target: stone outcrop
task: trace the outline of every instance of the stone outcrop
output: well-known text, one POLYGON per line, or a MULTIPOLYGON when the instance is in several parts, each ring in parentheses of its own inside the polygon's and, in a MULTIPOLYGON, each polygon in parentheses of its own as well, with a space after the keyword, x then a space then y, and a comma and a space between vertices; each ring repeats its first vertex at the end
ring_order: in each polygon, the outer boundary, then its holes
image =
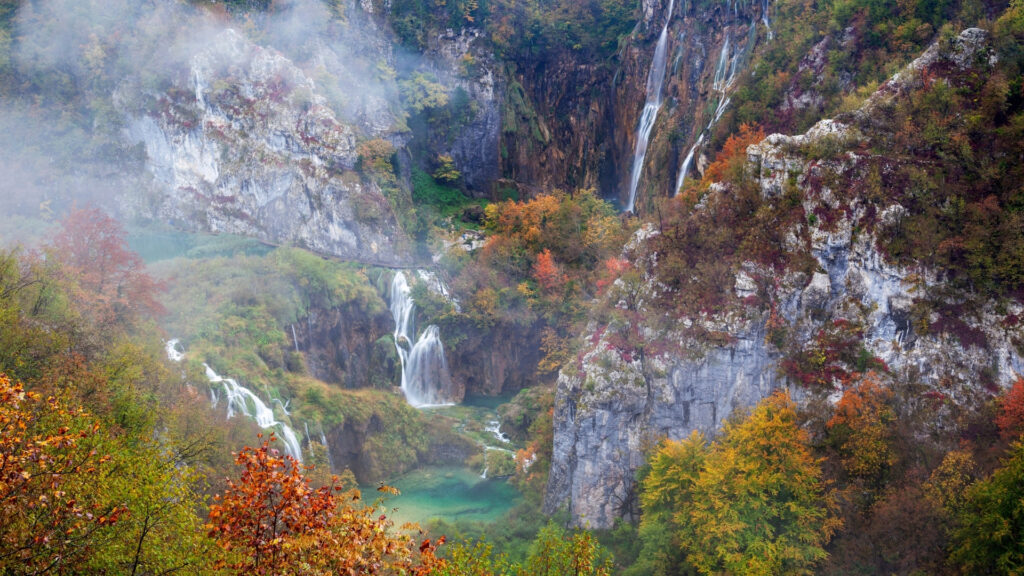
POLYGON ((143 145, 155 186, 148 215, 187 229, 248 235, 274 243, 290 243, 326 254, 388 265, 408 263, 408 242, 379 186, 355 173, 357 128, 339 121, 311 78, 280 53, 256 45, 230 28, 218 34, 208 46, 193 57, 187 80, 140 106, 137 88, 126 82, 114 98, 129 115, 125 137, 143 145))
POLYGON ((329 310, 312 309, 306 318, 289 327, 296 348, 303 353, 310 374, 318 379, 347 388, 391 388, 400 381, 400 366, 391 335, 393 331, 393 319, 383 306, 374 312, 355 305, 329 310))
POLYGON ((447 348, 452 379, 470 396, 492 396, 513 394, 536 383, 535 367, 541 358, 539 330, 512 323, 508 325, 498 324, 486 331, 475 331, 457 346, 447 348))
POLYGON ((469 98, 473 118, 459 128, 453 139, 449 142, 444 131, 430 131, 428 135, 430 139, 429 146, 434 153, 450 155, 461 174, 461 180, 471 194, 482 197, 490 196, 492 187, 500 177, 500 143, 502 96, 504 92, 504 80, 493 57, 483 46, 485 41, 479 29, 469 28, 456 33, 449 29, 433 39, 425 54, 427 61, 424 67, 434 74, 439 83, 450 89, 449 99, 456 90, 462 90, 469 98))
POLYGON ((652 375, 643 375, 639 360, 625 363, 617 352, 598 344, 583 358, 583 374, 570 375, 563 372, 559 378, 554 416, 555 428, 552 465, 545 501, 545 511, 551 513, 567 503, 575 524, 607 529, 620 517, 636 519, 637 512, 634 491, 634 472, 645 462, 646 452, 662 438, 683 438, 695 429, 711 436, 735 409, 753 405, 782 384, 775 369, 777 354, 767 348, 762 331, 753 330, 739 335, 733 344, 712 349, 702 358, 695 360, 677 358, 653 360, 652 375))
MULTIPOLYGON (((770 278, 777 312, 791 336, 784 349, 813 346, 816 335, 835 324, 860 326, 860 343, 868 353, 883 361, 894 380, 920 382, 933 397, 958 405, 984 400, 984 384, 1003 387, 1024 371, 1024 330, 1014 321, 1024 313, 1021 303, 981 301, 969 306, 960 301, 931 300, 926 295, 943 284, 941 275, 921 267, 906 268, 890 263, 880 254, 872 233, 858 229, 867 204, 856 198, 843 198, 845 210, 838 210, 841 192, 821 183, 859 177, 862 158, 852 151, 822 161, 808 158, 807 150, 855 143, 868 135, 869 108, 901 91, 900 83, 917 77, 904 71, 867 102, 864 109, 841 121, 825 120, 801 136, 772 135, 748 149, 748 170, 759 182, 762 198, 770 202, 794 184, 800 192, 806 217, 785 234, 784 249, 812 256, 819 270, 809 273, 794 271, 780 276, 749 262, 742 263, 728 292, 739 302, 759 294, 758 278, 770 278), (833 223, 813 225, 811 217, 822 207, 838 215, 833 223), (956 325, 958 332, 941 329, 943 323, 956 325), (945 317, 956 310, 955 321, 945 317)), ((645 452, 663 437, 679 439, 696 430, 712 436, 728 416, 737 409, 751 406, 778 388, 787 387, 798 401, 825 400, 829 390, 811 391, 788 381, 780 367, 781 352, 771 338, 770 313, 739 305, 712 317, 696 312, 660 337, 675 344, 666 353, 643 360, 614 348, 597 325, 592 326, 577 370, 560 373, 556 398, 553 460, 545 502, 545 512, 567 507, 574 524, 608 529, 618 517, 636 517, 634 472, 644 461, 645 452), (715 338, 694 339, 684 336, 695 325, 715 338)), ((975 30, 968 30, 947 48, 930 50, 908 69, 917 71, 942 59, 958 66, 986 65, 984 46, 975 30)), ((656 267, 658 255, 643 251, 644 238, 656 232, 643 228, 625 252, 642 269, 656 267)), ((879 211, 880 222, 897 222, 907 210, 895 204, 879 211)), ((639 301, 646 302, 661 289, 649 276, 639 301)), ((714 185, 707 196, 730 194, 728 186, 714 185)), ((945 415, 929 425, 941 429, 945 415)), ((643 326, 640 333, 652 334, 658 329, 643 326)), ((658 316, 658 310, 641 310, 658 316)))

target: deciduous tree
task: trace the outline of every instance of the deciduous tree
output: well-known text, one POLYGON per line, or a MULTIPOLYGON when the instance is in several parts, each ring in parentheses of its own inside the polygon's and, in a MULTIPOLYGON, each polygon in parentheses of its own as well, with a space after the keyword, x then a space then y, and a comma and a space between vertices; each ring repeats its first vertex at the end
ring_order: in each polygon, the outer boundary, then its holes
POLYGON ((1021 574, 1024 569, 1024 442, 1017 441, 1010 449, 1009 456, 997 470, 988 478, 975 484, 967 490, 964 507, 959 517, 960 524, 954 534, 955 545, 951 557, 961 568, 965 574, 981 574, 1002 575, 1021 574))
POLYGON ((143 260, 127 247, 125 231, 118 222, 97 208, 75 210, 62 221, 62 228, 53 241, 54 255, 63 265, 72 284, 71 293, 81 313, 88 316, 100 330, 112 328, 116 325, 132 325, 138 318, 163 313, 163 306, 155 299, 161 285, 145 272, 143 260))
POLYGON ((822 479, 820 464, 811 454, 807 432, 797 426, 795 408, 787 393, 780 392, 762 401, 747 418, 726 423, 721 441, 714 445, 687 498, 683 498, 675 519, 677 535, 689 561, 703 574, 811 574, 814 566, 826 557, 825 546, 840 523, 834 516, 835 504, 822 479))
POLYGON ((223 565, 242 574, 398 574, 425 575, 443 563, 434 556, 437 544, 425 539, 417 549, 409 534, 393 534, 391 521, 374 506, 359 506, 360 494, 356 489, 344 492, 337 482, 315 489, 301 473, 297 461, 270 448, 272 437, 257 448, 246 448, 237 454, 236 464, 242 468, 240 480, 228 482, 228 487, 211 507, 208 532, 229 555, 223 565))

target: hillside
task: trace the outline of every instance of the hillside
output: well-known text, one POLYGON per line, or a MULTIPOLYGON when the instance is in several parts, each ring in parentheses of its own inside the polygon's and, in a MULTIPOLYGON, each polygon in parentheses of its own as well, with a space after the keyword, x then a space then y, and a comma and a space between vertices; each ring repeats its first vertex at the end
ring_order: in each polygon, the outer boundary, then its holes
POLYGON ((0 442, 0 573, 531 574, 1015 574, 1024 548, 1021 518, 1024 341, 1024 4, 968 0, 732 2, 433 0, 132 1, 0 0, 0 427, 8 431, 0 442))

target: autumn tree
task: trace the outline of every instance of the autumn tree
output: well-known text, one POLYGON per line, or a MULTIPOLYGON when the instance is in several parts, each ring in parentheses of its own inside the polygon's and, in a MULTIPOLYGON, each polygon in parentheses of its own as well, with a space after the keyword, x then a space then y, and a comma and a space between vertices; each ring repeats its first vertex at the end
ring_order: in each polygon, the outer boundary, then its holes
POLYGON ((62 228, 53 241, 52 248, 55 256, 61 262, 72 285, 72 295, 82 314, 88 317, 101 330, 109 329, 116 325, 129 326, 141 318, 163 312, 163 306, 155 299, 161 285, 146 273, 142 259, 127 247, 125 231, 118 222, 97 208, 75 210, 62 221, 62 228))
POLYGON ((740 178, 740 172, 744 169, 746 161, 746 148, 765 139, 765 133, 758 125, 742 124, 737 132, 730 135, 715 159, 703 173, 703 181, 705 185, 715 182, 719 182, 728 177, 734 180, 740 178))
POLYGON ((124 506, 107 504, 98 494, 81 489, 100 468, 109 465, 109 457, 92 450, 90 444, 101 427, 84 410, 71 408, 53 397, 44 398, 25 390, 21 382, 12 382, 5 374, 0 374, 0 519, 0 573, 36 573, 54 570, 67 570, 83 562, 105 529, 117 523, 126 513, 124 506))
POLYGON ((844 469, 852 476, 874 482, 879 481, 884 473, 895 463, 895 454, 892 444, 892 433, 890 425, 896 417, 891 407, 892 393, 882 385, 876 372, 869 372, 854 386, 845 390, 836 407, 835 413, 827 424, 832 441, 840 452, 844 469))
POLYGON ((544 291, 548 292, 552 292, 556 291, 563 286, 567 279, 566 275, 561 271, 560 267, 554 259, 551 253, 550 249, 545 249, 537 255, 532 270, 532 275, 544 291))
POLYGON ((417 548, 409 535, 392 533, 392 522, 374 506, 357 506, 361 496, 357 490, 344 491, 336 481, 315 490, 301 473, 297 462, 271 448, 272 436, 257 448, 246 448, 237 454, 236 464, 242 468, 240 480, 228 482, 228 487, 210 508, 208 533, 229 554, 224 566, 243 574, 401 574, 424 575, 442 564, 434 555, 437 544, 425 539, 417 548))
POLYGON ((1003 438, 1009 440, 1019 438, 1024 431, 1024 377, 1018 377, 1011 387, 999 401, 999 412, 996 418, 996 423, 1003 438))
POLYGON ((677 521, 688 522, 687 518, 681 516, 680 511, 691 508, 694 488, 708 456, 709 447, 702 434, 695 431, 688 438, 678 441, 665 440, 648 461, 640 495, 642 514, 638 532, 642 545, 641 552, 636 564, 630 568, 628 574, 639 576, 666 576, 681 573, 681 567, 687 566, 679 537, 680 526, 677 521))
MULTIPOLYGON (((711 446, 694 479, 694 472, 700 459, 699 440, 692 440, 680 449, 686 458, 663 487, 665 496, 645 496, 648 502, 671 502, 676 508, 673 518, 674 535, 689 561, 701 574, 811 574, 814 566, 826 557, 825 546, 838 526, 833 498, 824 485, 819 461, 812 456, 807 433, 798 426, 794 404, 786 392, 779 392, 761 402, 748 417, 729 421, 725 426, 722 438, 711 446)), ((672 466, 655 460, 658 468, 672 466)))

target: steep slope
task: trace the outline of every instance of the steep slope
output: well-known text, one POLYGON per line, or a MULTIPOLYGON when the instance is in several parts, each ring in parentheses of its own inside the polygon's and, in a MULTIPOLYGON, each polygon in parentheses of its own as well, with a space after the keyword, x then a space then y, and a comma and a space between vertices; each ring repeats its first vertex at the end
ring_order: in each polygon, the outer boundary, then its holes
POLYGON ((338 121, 312 80, 280 53, 257 46, 230 28, 218 34, 207 48, 193 57, 189 75, 191 85, 177 85, 140 109, 133 107, 140 91, 132 84, 121 86, 117 97, 130 116, 125 136, 145 146, 148 167, 158 188, 152 209, 156 217, 192 229, 248 235, 276 243, 293 243, 318 252, 384 264, 398 264, 409 261, 405 237, 381 189, 355 172, 357 129, 338 121))
MULTIPOLYGON (((886 372, 891 381, 913 384, 920 396, 939 400, 931 430, 952 426, 957 406, 974 404, 1024 370, 1024 336, 1017 320, 1024 311, 1020 301, 958 288, 950 273, 920 262, 898 261, 889 250, 894 226, 908 214, 898 195, 879 199, 862 186, 885 155, 881 150, 892 133, 878 119, 937 82, 958 85, 964 77, 987 76, 995 62, 983 31, 971 28, 950 41, 941 41, 878 90, 861 109, 838 120, 823 120, 802 136, 771 135, 734 163, 739 171, 726 182, 710 184, 697 204, 675 203, 684 216, 641 230, 623 255, 634 264, 605 295, 574 371, 563 369, 559 379, 555 411, 554 454, 544 509, 550 513, 566 505, 576 524, 607 529, 617 517, 635 515, 634 473, 644 460, 644 453, 662 437, 683 438, 693 429, 713 435, 725 418, 783 386, 804 403, 823 402, 854 373, 872 369, 886 372)), ((917 160, 908 157, 893 162, 916 166, 917 160)))

